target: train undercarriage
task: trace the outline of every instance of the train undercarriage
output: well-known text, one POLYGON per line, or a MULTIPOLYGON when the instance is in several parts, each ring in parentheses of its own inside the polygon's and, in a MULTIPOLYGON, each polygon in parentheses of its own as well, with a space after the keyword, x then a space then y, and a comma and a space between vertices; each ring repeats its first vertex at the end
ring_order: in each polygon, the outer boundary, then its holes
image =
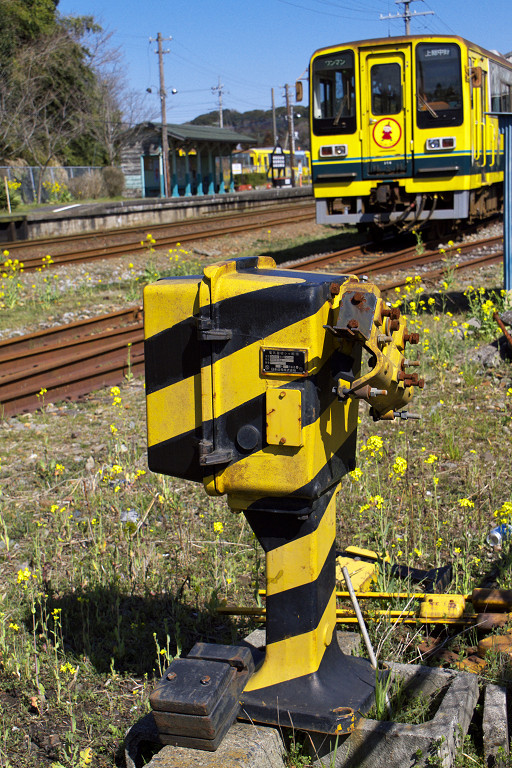
POLYGON ((503 183, 494 184, 474 190, 468 190, 418 194, 408 193, 397 183, 383 183, 378 185, 368 197, 346 197, 317 199, 317 222, 324 224, 339 224, 356 225, 361 229, 383 230, 392 227, 405 231, 415 228, 422 228, 433 221, 445 222, 463 220, 469 223, 486 218, 498 212, 502 208, 503 194, 503 183))
POLYGON ((469 190, 416 194, 408 193, 397 183, 383 183, 378 185, 368 197, 343 197, 316 199, 318 224, 354 224, 361 228, 386 229, 390 227, 406 230, 422 227, 432 221, 456 221, 463 220, 469 223, 486 218, 500 211, 503 201, 503 184, 494 184, 474 190, 469 190))

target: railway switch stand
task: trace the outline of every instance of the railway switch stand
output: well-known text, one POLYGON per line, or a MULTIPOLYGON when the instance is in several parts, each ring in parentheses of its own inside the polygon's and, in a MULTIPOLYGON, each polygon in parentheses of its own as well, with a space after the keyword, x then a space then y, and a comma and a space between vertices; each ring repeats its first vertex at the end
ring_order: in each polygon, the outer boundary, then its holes
POLYGON ((368 661, 343 655, 336 641, 335 518, 340 479, 355 467, 359 400, 369 402, 374 420, 412 417, 403 409, 423 382, 409 368, 405 345, 418 342, 417 335, 408 332, 404 316, 386 304, 376 286, 352 276, 278 269, 270 257, 234 259, 204 268, 203 275, 165 278, 145 288, 145 345, 149 468, 153 471, 203 483, 208 495, 226 495, 231 508, 244 514, 266 554, 266 654, 257 670, 243 647, 197 643, 188 658, 174 660, 150 698, 161 742, 214 750, 235 718, 328 734, 348 734, 373 701, 375 674, 368 661))

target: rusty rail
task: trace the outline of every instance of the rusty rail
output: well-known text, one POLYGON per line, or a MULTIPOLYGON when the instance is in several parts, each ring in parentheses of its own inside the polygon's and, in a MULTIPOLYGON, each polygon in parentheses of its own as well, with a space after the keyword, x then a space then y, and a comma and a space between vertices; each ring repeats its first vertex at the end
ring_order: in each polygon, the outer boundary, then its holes
MULTIPOLYGON (((499 251, 462 262, 451 267, 459 271, 466 269, 473 269, 488 265, 502 260, 503 256, 503 252, 499 251)), ((444 275, 446 271, 446 267, 442 267, 431 271, 422 273, 421 277, 423 281, 427 281, 436 279, 444 275)), ((380 289, 384 292, 395 288, 404 286, 407 282, 406 278, 400 278, 393 281, 379 284, 380 289)))
MULTIPOLYGON (((58 326, 21 337, 0 341, 0 415, 7 417, 23 411, 33 411, 41 406, 42 398, 38 395, 43 388, 45 402, 66 399, 75 399, 88 393, 94 389, 121 383, 128 374, 139 375, 144 371, 142 308, 138 306, 62 326, 58 326)), ((419 264, 441 258, 438 252, 428 251, 419 256, 412 248, 387 256, 377 253, 374 259, 368 259, 365 245, 295 263, 301 269, 343 261, 348 267, 347 271, 360 274, 365 271, 381 272, 419 264), (410 251, 414 251, 414 258, 409 258, 410 251), (361 264, 361 257, 367 260, 361 264)), ((502 252, 496 252, 458 263, 457 269, 474 268, 500 260, 502 252)), ((402 279, 380 284, 381 290, 386 291, 405 284, 406 280, 402 279)), ((433 279, 442 275, 445 267, 421 274, 424 280, 433 279)), ((461 246, 465 251, 488 244, 488 240, 461 246)), ((500 238, 491 238, 492 245, 500 238)))
POLYGON ((141 306, 51 329, 48 334, 44 331, 0 343, 0 414, 5 418, 19 413, 37 410, 44 403, 67 399, 74 400, 96 389, 117 384, 130 375, 141 375, 144 370, 144 350, 142 312, 141 306))
MULTIPOLYGON (((440 253, 438 249, 427 249, 422 254, 417 253, 416 246, 412 246, 391 254, 376 253, 372 256, 368 254, 369 242, 361 245, 304 260, 295 264, 305 269, 313 269, 332 265, 343 271, 351 271, 358 275, 375 273, 382 274, 391 271, 403 270, 438 261, 443 261, 447 256, 440 253)), ((479 248, 495 246, 503 240, 502 235, 461 244, 448 255, 452 260, 457 256, 469 253, 479 248)), ((469 260, 458 264, 451 264, 452 268, 462 269, 466 266, 477 266, 477 260, 469 260)), ((479 257, 486 264, 492 256, 501 257, 501 251, 479 257)), ((442 267, 438 272, 443 272, 442 267)))
POLYGON ((313 220, 315 216, 314 202, 304 204, 286 205, 276 205, 271 208, 259 209, 238 213, 205 216, 191 220, 93 233, 87 233, 9 243, 5 246, 11 257, 17 258, 23 263, 25 271, 33 271, 38 269, 111 258, 145 252, 145 246, 141 246, 141 241, 145 240, 147 232, 151 232, 157 241, 157 247, 162 249, 175 246, 177 242, 184 243, 208 238, 219 237, 267 227, 313 220), (52 259, 52 264, 43 263, 43 257, 49 254, 52 259))
POLYGON ((512 336, 506 327, 501 318, 498 312, 493 312, 493 318, 498 325, 502 331, 506 339, 510 349, 512 350, 512 336))

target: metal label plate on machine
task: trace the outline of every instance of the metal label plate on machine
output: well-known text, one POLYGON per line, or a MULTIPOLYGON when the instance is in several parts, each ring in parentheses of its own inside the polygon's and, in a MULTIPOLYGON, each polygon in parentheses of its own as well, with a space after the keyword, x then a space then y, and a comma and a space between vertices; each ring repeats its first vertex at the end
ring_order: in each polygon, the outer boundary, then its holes
POLYGON ((261 361, 263 375, 270 374, 301 376, 307 376, 307 350, 303 349, 262 348, 261 361))

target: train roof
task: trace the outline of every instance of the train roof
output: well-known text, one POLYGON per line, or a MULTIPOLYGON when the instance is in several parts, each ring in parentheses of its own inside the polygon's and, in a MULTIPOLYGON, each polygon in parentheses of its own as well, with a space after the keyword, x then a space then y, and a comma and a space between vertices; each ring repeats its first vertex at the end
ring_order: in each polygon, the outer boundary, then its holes
POLYGON ((499 60, 512 67, 512 62, 503 54, 497 51, 491 51, 460 36, 454 35, 431 34, 429 35, 414 35, 389 37, 366 39, 355 41, 346 41, 327 46, 316 50, 311 57, 334 48, 347 47, 356 47, 389 44, 401 44, 413 41, 417 42, 432 41, 456 41, 467 47, 475 49, 479 52, 491 58, 499 60))

